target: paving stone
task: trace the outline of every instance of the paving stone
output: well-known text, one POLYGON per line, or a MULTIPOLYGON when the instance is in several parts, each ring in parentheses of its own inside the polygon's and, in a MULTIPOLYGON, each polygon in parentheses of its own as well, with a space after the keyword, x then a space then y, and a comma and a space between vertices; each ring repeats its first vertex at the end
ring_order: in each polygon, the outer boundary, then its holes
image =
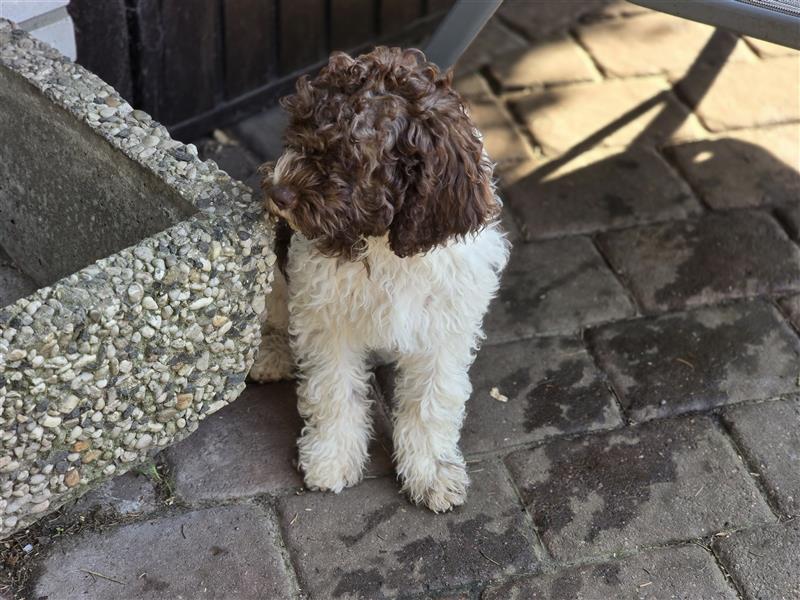
POLYGON ((507 239, 511 242, 512 246, 522 242, 522 235, 520 227, 511 211, 507 208, 504 208, 501 214, 501 226, 506 235, 507 239))
POLYGON ((800 240, 800 203, 795 202, 790 204, 781 206, 777 209, 777 213, 787 228, 791 236, 796 240, 800 240))
POLYGON ((233 129, 235 135, 244 142, 247 147, 257 154, 261 160, 275 160, 283 153, 283 144, 282 139, 283 133, 288 123, 287 115, 279 106, 264 111, 237 124, 233 129))
POLYGON ((498 10, 498 14, 510 25, 523 32, 531 39, 540 39, 556 32, 564 31, 582 19, 600 12, 607 5, 607 0, 588 0, 574 1, 554 0, 538 0, 534 2, 527 0, 505 0, 498 10))
MULTIPOLYGON (((626 80, 608 80, 603 82, 554 87, 533 91, 528 95, 513 102, 512 106, 523 119, 539 144, 550 154, 558 154, 584 141, 631 111, 640 109, 641 105, 666 92, 670 88, 666 81, 658 77, 645 77, 626 80)), ((621 127, 614 128, 598 140, 600 146, 627 146, 634 142, 660 144, 669 140, 701 139, 705 134, 695 117, 668 92, 665 102, 658 102, 621 127), (670 117, 653 120, 663 111, 670 117)))
POLYGON ((492 62, 490 66, 493 77, 506 89, 516 89, 549 84, 559 84, 586 81, 598 81, 600 76, 590 59, 572 38, 564 34, 550 39, 543 40, 537 44, 503 56, 492 62))
POLYGON ((617 561, 607 561, 575 567, 547 575, 520 579, 488 588, 482 596, 482 600, 507 600, 512 598, 530 600, 651 600, 672 599, 735 600, 739 597, 727 582, 711 556, 697 545, 658 549, 617 561))
POLYGON ((789 522, 753 530, 733 533, 729 537, 719 539, 715 545, 721 560, 744 593, 745 600, 791 600, 800 597, 800 527, 800 520, 795 519, 789 522))
POLYGON ((590 151, 559 167, 546 164, 508 188, 505 195, 509 206, 520 218, 529 239, 547 238, 568 234, 585 233, 674 219, 683 219, 701 214, 702 208, 690 189, 654 151, 644 148, 621 151, 607 149, 590 151), (553 169, 545 175, 544 169, 553 169))
POLYGON ((519 244, 512 249, 512 256, 503 276, 498 296, 491 305, 484 322, 488 343, 507 341, 543 334, 562 334, 575 332, 587 325, 632 316, 636 311, 621 285, 614 277, 587 237, 572 237, 527 244, 519 244))
POLYGON ((56 545, 40 563, 32 597, 53 600, 81 598, 100 598, 107 600, 182 598, 253 598, 294 598, 292 584, 278 545, 278 533, 269 516, 256 506, 243 505, 218 507, 124 525, 109 531, 81 533, 56 545), (93 571, 117 581, 93 575, 87 571, 93 571))
POLYGON ((613 0, 599 10, 581 18, 581 23, 589 23, 611 18, 626 18, 643 14, 649 14, 654 12, 646 8, 633 4, 627 0, 613 0))
POLYGON ((509 184, 528 174, 534 167, 534 153, 527 142, 506 110, 495 98, 472 98, 469 103, 469 112, 475 124, 482 134, 485 148, 489 156, 496 164, 495 174, 500 177, 505 185, 509 184))
POLYGON ((638 421, 748 400, 767 398, 796 391, 800 350, 800 341, 771 305, 761 301, 756 301, 632 321, 605 326, 591 333, 592 342, 602 368, 610 375, 625 410, 638 421))
POLYGON ((797 204, 800 197, 800 123, 782 126, 730 132, 715 138, 676 146, 667 149, 694 188, 711 207, 718 209, 753 207, 767 205, 797 204))
POLYGON ((506 459, 512 474, 545 545, 558 561, 632 550, 636 547, 706 536, 713 532, 774 520, 771 513, 728 441, 708 418, 693 418, 658 422, 573 440, 559 439, 533 449, 516 452, 506 459))
POLYGON ((731 63, 725 66, 715 80, 712 88, 705 93, 705 81, 709 75, 709 67, 703 68, 700 76, 690 81, 680 82, 680 90, 693 106, 706 127, 713 131, 760 126, 786 122, 800 119, 800 56, 789 56, 766 60, 756 63, 731 63))
MULTIPOLYGON (((296 408, 296 398, 292 382, 266 385, 248 385, 237 401, 207 418, 194 434, 166 451, 165 456, 173 474, 175 490, 178 496, 189 502, 247 497, 302 486, 302 478, 294 466, 296 459, 296 443, 302 424, 296 408)), ((391 472, 390 446, 383 421, 378 414, 378 436, 371 446, 372 460, 366 473, 374 475, 391 472)))
POLYGON ((22 298, 36 291, 38 287, 32 279, 13 266, 5 265, 0 265, 0 307, 5 307, 22 298))
POLYGON ((540 338, 531 340, 482 347, 470 373, 474 391, 467 407, 467 415, 462 432, 461 446, 467 455, 497 450, 554 436, 609 428, 621 425, 619 413, 604 376, 598 370, 580 341, 570 338, 540 338), (502 403, 491 395, 493 388, 508 400, 502 403))
POLYGON ((279 506, 284 535, 298 571, 300 587, 314 598, 367 598, 373 600, 435 591, 517 573, 539 571, 539 561, 534 550, 535 537, 525 514, 521 509, 501 464, 483 463, 472 469, 470 494, 467 503, 453 512, 436 515, 424 508, 412 506, 398 491, 398 484, 390 478, 370 480, 336 495, 328 493, 307 493, 282 499, 279 506))
POLYGON ((750 37, 745 37, 745 39, 758 55, 764 58, 767 58, 779 56, 800 56, 800 51, 785 46, 750 37))
POLYGON ((457 74, 454 79, 453 85, 456 90, 462 97, 469 100, 477 98, 493 98, 493 93, 489 84, 483 75, 476 72, 471 73, 457 74))
POLYGON ((783 309, 788 315, 795 327, 800 331, 800 295, 785 298, 780 300, 780 304, 783 309))
POLYGON ((121 515, 145 514, 154 511, 157 507, 157 499, 156 490, 151 480, 143 475, 132 471, 105 482, 99 487, 89 492, 80 498, 69 508, 69 513, 74 514, 92 512, 98 510, 102 511, 111 510, 121 515))
POLYGON ((762 476, 761 480, 772 496, 783 513, 788 516, 800 515, 800 399, 796 396, 790 399, 744 406, 726 411, 724 418, 729 425, 739 445, 762 476))
MULTIPOLYGON (((619 413, 604 376, 598 371, 591 357, 577 338, 537 338, 535 339, 482 347, 470 371, 473 392, 467 404, 467 414, 462 430, 460 446, 467 457, 521 445, 560 435, 613 428, 622 424, 619 413)), ((378 370, 378 381, 390 404, 394 395, 395 369, 383 368, 378 370)))
POLYGON ((526 40, 508 28, 496 17, 489 20, 483 29, 456 63, 455 70, 459 73, 466 73, 475 71, 484 66, 493 62, 499 57, 519 49, 524 48, 527 44, 526 40))
POLYGON ((225 171, 232 177, 245 183, 256 192, 260 192, 260 176, 257 171, 262 162, 241 144, 231 137, 229 143, 222 143, 214 139, 206 138, 195 142, 202 160, 214 160, 221 169, 225 171))
POLYGON ((800 252, 776 222, 764 213, 757 211, 736 211, 731 213, 711 214, 697 220, 654 225, 603 234, 599 238, 601 248, 616 271, 627 281, 645 310, 654 312, 704 304, 745 296, 800 290, 800 252))
MULTIPOLYGON (((663 13, 653 12, 630 19, 607 20, 577 28, 577 36, 609 77, 626 77, 664 73, 681 77, 697 59, 713 32, 714 28, 697 22, 663 13)), ((756 57, 743 41, 739 41, 734 51, 726 60, 733 61, 742 60, 756 62, 756 57)), ((717 64, 726 59, 724 55, 711 56, 710 60, 717 64)), ((727 37, 734 38, 733 34, 727 33, 727 37)))

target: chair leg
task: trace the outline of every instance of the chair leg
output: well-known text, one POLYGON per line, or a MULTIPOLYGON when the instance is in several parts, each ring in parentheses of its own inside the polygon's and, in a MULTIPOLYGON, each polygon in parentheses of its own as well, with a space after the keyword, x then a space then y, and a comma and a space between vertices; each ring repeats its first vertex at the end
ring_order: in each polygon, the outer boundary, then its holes
POLYGON ((454 6, 439 26, 429 42, 425 52, 427 59, 437 65, 444 71, 452 67, 485 25, 500 5, 503 0, 458 0, 454 6))

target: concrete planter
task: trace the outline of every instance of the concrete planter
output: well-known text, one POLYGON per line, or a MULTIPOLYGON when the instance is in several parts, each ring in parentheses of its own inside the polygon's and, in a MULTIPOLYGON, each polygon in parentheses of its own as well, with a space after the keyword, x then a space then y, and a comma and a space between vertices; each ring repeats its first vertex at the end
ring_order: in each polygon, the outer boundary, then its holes
POLYGON ((241 392, 259 342, 259 318, 273 273, 272 233, 264 221, 260 204, 247 187, 232 180, 211 161, 199 162, 194 148, 171 140, 165 129, 144 113, 132 109, 109 85, 7 22, 0 19, 0 245, 41 288, 0 311, 0 539, 108 478, 127 470, 151 454, 194 431, 201 419, 232 401, 241 392))

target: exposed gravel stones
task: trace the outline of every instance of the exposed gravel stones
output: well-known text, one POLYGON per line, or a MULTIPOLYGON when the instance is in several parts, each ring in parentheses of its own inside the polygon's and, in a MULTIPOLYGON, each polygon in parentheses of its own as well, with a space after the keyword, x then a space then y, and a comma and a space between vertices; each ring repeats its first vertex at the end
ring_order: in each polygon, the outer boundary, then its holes
POLYGON ((272 275, 272 231, 265 225, 260 204, 248 188, 230 178, 211 161, 200 162, 196 148, 170 139, 166 129, 145 113, 134 109, 102 80, 0 18, 0 69, 8 69, 31 84, 31 94, 41 94, 74 116, 76 128, 86 123, 98 136, 98 143, 108 143, 142 166, 143 177, 158 177, 199 210, 193 217, 87 267, 0 310, 0 539, 118 473, 127 471, 149 455, 194 431, 201 419, 238 397, 259 343, 259 317, 272 275))

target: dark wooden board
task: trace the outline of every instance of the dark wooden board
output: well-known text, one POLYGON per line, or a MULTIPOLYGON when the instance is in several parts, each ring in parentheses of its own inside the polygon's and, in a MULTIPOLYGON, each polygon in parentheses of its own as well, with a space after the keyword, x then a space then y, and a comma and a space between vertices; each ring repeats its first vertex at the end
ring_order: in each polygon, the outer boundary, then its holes
POLYGON ((167 123, 172 123, 212 108, 217 102, 222 100, 222 33, 221 28, 222 8, 220 0, 161 0, 161 29, 163 37, 162 88, 158 113, 159 119, 167 123))
POLYGON ((427 13, 432 15, 441 12, 450 10, 454 4, 456 0, 427 0, 428 4, 427 9, 428 7, 427 13))
POLYGON ((162 61, 165 41, 162 34, 160 4, 159 0, 132 0, 133 4, 130 8, 130 15, 132 42, 131 54, 133 77, 135 106, 148 112, 160 120, 159 109, 163 85, 162 61))
POLYGON ((331 50, 352 50, 361 46, 374 37, 377 31, 377 4, 375 0, 331 0, 331 50))
POLYGON ((327 50, 326 4, 325 0, 279 0, 279 70, 281 74, 288 74, 320 60, 326 56, 327 50))
POLYGON ((127 100, 133 101, 133 85, 130 60, 130 40, 126 15, 125 0, 72 0, 66 9, 74 22, 78 63, 95 73, 111 85, 127 100))
POLYGON ((225 97, 234 98, 266 83, 277 74, 277 50, 276 37, 278 32, 276 20, 276 0, 224 0, 225 97))
POLYGON ((382 0, 380 3, 380 35, 390 35, 395 34, 406 28, 414 21, 423 15, 423 0, 382 0))

